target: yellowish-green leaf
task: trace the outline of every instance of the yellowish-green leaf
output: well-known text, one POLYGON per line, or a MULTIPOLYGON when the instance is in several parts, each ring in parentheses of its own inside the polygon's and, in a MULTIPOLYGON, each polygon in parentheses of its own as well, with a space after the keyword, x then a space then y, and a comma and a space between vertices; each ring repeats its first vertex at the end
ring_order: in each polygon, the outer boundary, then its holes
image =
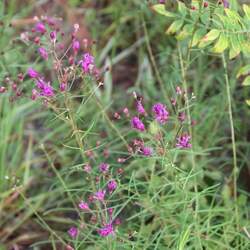
POLYGON ((184 21, 181 19, 179 20, 177 20, 172 23, 166 32, 167 34, 171 34, 175 33, 180 30, 182 26, 184 21))
POLYGON ((237 73, 237 78, 238 78, 243 75, 246 75, 250 73, 250 64, 246 65, 240 68, 237 73))
POLYGON ((181 32, 176 36, 177 40, 183 40, 190 36, 191 36, 193 27, 194 26, 190 24, 186 24, 183 28, 181 32))
POLYGON ((249 56, 250 52, 250 45, 248 41, 244 41, 242 44, 242 52, 248 56, 249 56))
POLYGON ((250 7, 248 5, 244 4, 243 5, 243 9, 247 18, 250 19, 250 7))
POLYGON ((212 41, 216 39, 220 34, 220 30, 216 29, 213 29, 209 31, 203 38, 204 41, 212 41))
POLYGON ((242 84, 244 86, 250 86, 250 76, 247 76, 244 80, 242 84))
POLYGON ((237 20, 240 24, 241 22, 241 18, 237 12, 228 8, 225 8, 225 12, 228 18, 231 19, 231 22, 236 22, 237 20))
POLYGON ((230 50, 229 55, 230 59, 232 59, 236 57, 238 54, 239 56, 239 54, 241 50, 240 42, 238 37, 237 34, 232 34, 232 36, 231 34, 229 38, 230 42, 230 50))
POLYGON ((205 35, 206 31, 207 30, 205 30, 201 28, 201 29, 196 30, 192 39, 193 40, 189 42, 191 43, 190 46, 192 47, 196 46, 201 40, 204 35, 205 35))
POLYGON ((185 4, 180 1, 178 1, 178 10, 182 16, 186 16, 187 12, 187 10, 185 4))
POLYGON ((250 107, 250 99, 246 100, 247 105, 249 105, 250 107))
POLYGON ((212 52, 217 53, 222 53, 228 46, 229 45, 227 36, 223 33, 221 33, 219 38, 218 40, 212 49, 212 52))
POLYGON ((209 31, 202 39, 199 44, 199 48, 203 48, 207 46, 212 43, 215 39, 217 39, 220 34, 220 31, 217 29, 213 29, 209 31))
POLYGON ((152 7, 153 9, 154 10, 159 14, 169 17, 173 17, 177 16, 175 14, 170 12, 165 9, 165 5, 161 4, 157 4, 152 7))

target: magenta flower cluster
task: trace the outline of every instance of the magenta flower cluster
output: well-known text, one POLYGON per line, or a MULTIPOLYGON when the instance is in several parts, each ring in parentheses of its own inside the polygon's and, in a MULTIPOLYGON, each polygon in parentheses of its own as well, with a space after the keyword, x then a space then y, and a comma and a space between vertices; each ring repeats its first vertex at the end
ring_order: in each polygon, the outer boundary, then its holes
POLYGON ((192 146, 190 142, 191 138, 191 136, 187 135, 183 134, 185 135, 181 135, 179 138, 178 136, 176 146, 178 148, 183 148, 181 149, 186 148, 191 148, 192 146))
POLYGON ((168 111, 167 110, 165 105, 161 103, 156 103, 158 104, 153 105, 152 110, 155 116, 155 118, 159 123, 164 124, 167 122, 169 115, 168 111))

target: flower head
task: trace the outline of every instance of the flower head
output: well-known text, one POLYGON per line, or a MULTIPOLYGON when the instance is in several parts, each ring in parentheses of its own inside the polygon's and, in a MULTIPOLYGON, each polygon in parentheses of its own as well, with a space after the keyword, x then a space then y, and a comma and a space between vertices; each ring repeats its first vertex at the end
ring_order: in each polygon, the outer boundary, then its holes
POLYGON ((30 78, 38 78, 39 77, 39 73, 32 68, 29 68, 27 71, 28 74, 30 78))
POLYGON ((90 165, 88 164, 84 165, 84 168, 83 168, 85 172, 90 173, 92 169, 90 165))
POLYGON ((228 0, 224 0, 222 1, 223 3, 224 8, 229 8, 229 1, 228 0))
POLYGON ((112 193, 117 187, 117 182, 115 180, 111 180, 108 182, 108 186, 107 184, 109 192, 112 193))
POLYGON ((182 94, 182 90, 180 86, 177 86, 176 89, 176 93, 177 95, 181 95, 182 94))
POLYGON ((85 53, 83 56, 82 64, 82 68, 85 73, 90 73, 92 69, 94 66, 94 57, 89 54, 90 53, 85 53))
POLYGON ((98 190, 93 197, 95 199, 100 201, 104 201, 106 191, 104 190, 98 190))
POLYGON ((35 26, 35 30, 40 33, 44 34, 46 31, 45 25, 41 22, 38 22, 35 26))
POLYGON ((179 148, 190 148, 193 146, 190 144, 191 136, 184 134, 179 137, 177 139, 176 147, 179 148))
POLYGON ((48 53, 45 48, 41 47, 38 49, 38 51, 39 53, 42 58, 46 60, 48 59, 48 53))
POLYGON ((84 202, 85 201, 80 201, 80 204, 79 202, 78 207, 82 210, 89 210, 89 206, 88 203, 84 202))
POLYGON ((141 102, 142 101, 138 101, 136 105, 137 111, 139 114, 145 115, 146 113, 144 108, 141 102))
POLYGON ((78 229, 76 227, 72 227, 68 230, 68 234, 73 238, 76 238, 78 234, 78 229))
POLYGON ((39 94, 42 96, 50 97, 54 96, 54 91, 51 85, 49 84, 51 83, 46 83, 43 79, 39 78, 36 83, 37 88, 41 91, 40 92, 39 94))
POLYGON ((145 156, 151 156, 153 152, 152 148, 148 147, 143 147, 142 150, 142 154, 145 156))
POLYGON ((166 109, 165 105, 162 104, 162 103, 158 103, 154 105, 153 106, 152 110, 155 116, 155 118, 159 123, 164 124, 167 122, 169 114, 167 110, 166 109))
POLYGON ((80 48, 80 44, 78 40, 74 40, 72 44, 72 48, 73 48, 75 55, 77 53, 80 48))
POLYGON ((144 131, 145 129, 145 127, 142 121, 137 117, 133 117, 131 121, 131 126, 136 129, 140 131, 144 131))
POLYGON ((50 31, 50 37, 52 41, 55 41, 56 39, 56 31, 52 31, 51 33, 50 31))
POLYGON ((63 81, 62 83, 60 83, 59 87, 61 92, 64 92, 66 90, 67 86, 63 81))
POLYGON ((99 166, 99 170, 103 173, 106 173, 109 169, 109 164, 105 163, 101 163, 99 166))
POLYGON ((181 112, 178 114, 178 118, 180 122, 184 122, 186 118, 185 112, 181 112))
POLYGON ((103 237, 107 237, 109 235, 114 235, 114 231, 112 223, 106 225, 105 226, 97 231, 99 235, 103 237))

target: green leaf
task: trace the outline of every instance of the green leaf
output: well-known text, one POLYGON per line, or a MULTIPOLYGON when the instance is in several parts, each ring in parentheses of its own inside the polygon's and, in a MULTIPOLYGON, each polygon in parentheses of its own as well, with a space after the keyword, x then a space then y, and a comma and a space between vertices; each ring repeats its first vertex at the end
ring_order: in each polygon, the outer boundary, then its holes
POLYGON ((244 80, 242 84, 244 86, 250 86, 250 76, 247 76, 244 80))
POLYGON ((250 64, 246 65, 240 68, 238 72, 236 77, 238 78, 243 75, 246 75, 250 73, 250 64))
POLYGON ((178 10, 182 16, 186 16, 187 12, 187 10, 185 4, 180 1, 178 1, 178 10))
POLYGON ((218 38, 219 34, 220 36, 220 31, 216 29, 213 29, 209 31, 202 39, 199 44, 199 48, 203 48, 207 46, 213 41, 218 38))
POLYGON ((234 58, 240 53, 241 49, 240 41, 239 40, 237 34, 232 34, 232 36, 231 34, 229 38, 230 42, 230 51, 229 55, 230 59, 234 58))
POLYGON ((175 14, 170 12, 165 9, 165 5, 161 4, 157 4, 152 7, 154 11, 155 11, 159 14, 169 17, 173 17, 177 16, 175 14))
POLYGON ((247 18, 250 19, 250 7, 248 5, 244 4, 243 5, 243 9, 247 18))
POLYGON ((240 24, 241 22, 241 18, 239 14, 235 11, 232 10, 228 8, 225 8, 225 12, 227 16, 230 20, 230 21, 235 23, 237 20, 240 24))
POLYGON ((191 229, 191 225, 189 225, 189 227, 181 234, 180 238, 179 247, 178 245, 178 250, 184 250, 186 247, 186 245, 190 236, 191 229))
POLYGON ((181 19, 182 20, 177 20, 172 23, 166 32, 167 34, 171 34, 175 33, 180 30, 182 26, 184 21, 181 19))
POLYGON ((201 22, 206 25, 207 24, 209 23, 210 19, 210 8, 204 8, 203 7, 202 12, 200 16, 201 22))
POLYGON ((204 41, 212 41, 216 39, 220 34, 220 30, 216 29, 213 29, 209 31, 203 38, 204 41))
POLYGON ((183 40, 190 36, 191 36, 193 27, 194 26, 190 24, 186 24, 183 28, 181 32, 176 36, 177 40, 183 40))
POLYGON ((227 37, 224 33, 221 33, 219 38, 212 50, 215 53, 222 53, 228 46, 229 45, 227 37))
POLYGON ((250 107, 250 99, 246 100, 247 105, 249 105, 250 107))
POLYGON ((206 32, 206 30, 202 28, 197 30, 196 31, 192 39, 193 40, 189 42, 191 43, 190 46, 192 47, 196 46, 200 41, 205 34, 206 32))

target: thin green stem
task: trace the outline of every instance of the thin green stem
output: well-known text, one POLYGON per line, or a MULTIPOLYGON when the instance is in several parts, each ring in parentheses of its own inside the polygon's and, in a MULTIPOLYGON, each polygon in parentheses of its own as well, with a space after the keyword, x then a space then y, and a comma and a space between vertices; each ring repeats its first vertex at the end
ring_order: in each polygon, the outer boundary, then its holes
POLYGON ((228 112, 230 124, 231 136, 232 147, 233 157, 233 169, 232 173, 233 179, 233 189, 234 205, 236 220, 238 230, 239 228, 239 218, 237 202, 237 175, 238 171, 237 160, 237 156, 236 145, 235 134, 233 117, 232 110, 232 102, 231 95, 229 78, 228 73, 228 68, 225 56, 226 55, 222 54, 222 60, 224 69, 225 77, 226 89, 227 93, 228 107, 228 112))
MULTIPOLYGON (((185 102, 187 113, 188 124, 189 134, 191 137, 191 141, 193 141, 193 135, 192 130, 191 117, 190 106, 188 96, 188 89, 187 84, 186 73, 187 67, 185 67, 181 50, 180 46, 178 43, 178 48, 179 58, 181 70, 182 80, 183 86, 185 93, 185 102)), ((198 218, 199 206, 199 198, 197 181, 197 177, 195 174, 194 181, 195 201, 195 218, 196 224, 195 222, 197 234, 198 233, 199 217, 198 218)), ((192 148, 190 150, 191 152, 192 168, 189 174, 190 177, 197 169, 196 166, 195 155, 194 157, 193 145, 192 148)), ((202 246, 199 234, 197 237, 198 238, 199 248, 197 249, 202 249, 202 246)), ((188 59, 189 57, 189 52, 188 54, 188 59)))

